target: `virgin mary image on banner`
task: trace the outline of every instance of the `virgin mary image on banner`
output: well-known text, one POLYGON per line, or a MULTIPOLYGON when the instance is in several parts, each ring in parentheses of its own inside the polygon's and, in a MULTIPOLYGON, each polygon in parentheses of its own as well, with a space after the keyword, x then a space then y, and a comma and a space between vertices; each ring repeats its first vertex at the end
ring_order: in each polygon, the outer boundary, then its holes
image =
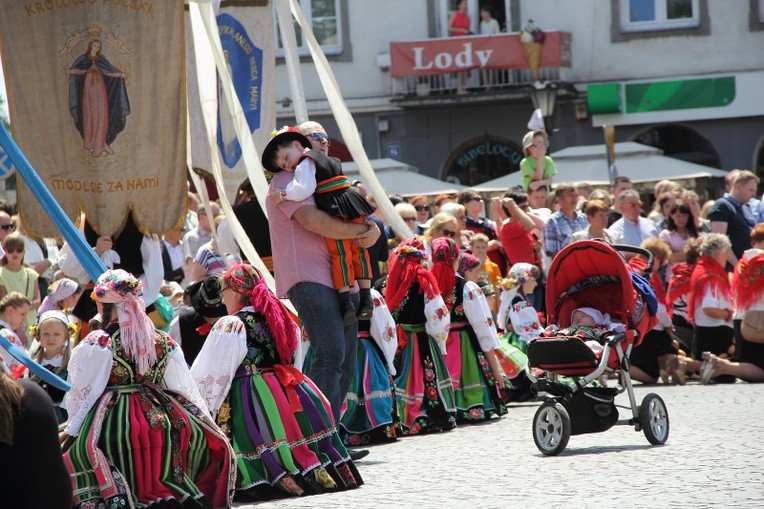
POLYGON ((102 54, 102 41, 96 37, 89 42, 86 52, 75 60, 70 69, 66 71, 69 76, 69 108, 77 129, 83 138, 83 146, 94 158, 114 154, 110 145, 125 127, 126 116, 131 112, 125 84, 125 74, 109 62, 102 54))

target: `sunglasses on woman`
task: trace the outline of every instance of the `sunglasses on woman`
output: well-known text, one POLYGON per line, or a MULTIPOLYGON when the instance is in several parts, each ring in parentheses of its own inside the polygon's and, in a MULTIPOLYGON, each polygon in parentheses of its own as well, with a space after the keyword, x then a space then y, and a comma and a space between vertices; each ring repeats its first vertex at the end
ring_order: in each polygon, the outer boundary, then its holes
POLYGON ((13 230, 15 229, 15 225, 13 224, 3 224, 5 225, 0 225, 0 229, 8 231, 9 230, 13 230))
POLYGON ((453 238, 454 237, 456 232, 447 229, 443 229, 442 231, 445 237, 453 238))
POLYGON ((424 211, 428 211, 430 210, 430 206, 428 205, 417 205, 413 208, 415 208, 415 210, 419 212, 424 211))
POLYGON ((320 143, 326 142, 328 146, 330 143, 329 138, 325 134, 318 132, 314 132, 309 135, 311 139, 320 143))

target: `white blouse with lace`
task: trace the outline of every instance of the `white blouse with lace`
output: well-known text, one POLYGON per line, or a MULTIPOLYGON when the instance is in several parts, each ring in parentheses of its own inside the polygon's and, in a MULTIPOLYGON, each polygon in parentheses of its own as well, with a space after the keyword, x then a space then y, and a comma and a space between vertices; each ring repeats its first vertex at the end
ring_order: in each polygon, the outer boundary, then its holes
POLYGON ((444 356, 447 353, 446 346, 450 324, 450 314, 446 305, 441 295, 436 295, 434 299, 429 299, 425 294, 425 314, 426 318, 425 329, 428 334, 436 340, 440 351, 444 356))
MULTIPOLYGON (((240 318, 234 315, 229 315, 219 319, 212 328, 191 369, 191 373, 198 386, 201 396, 205 401, 214 418, 228 393, 237 370, 246 356, 248 349, 246 327, 240 318)), ((255 308, 246 305, 240 312, 253 312, 255 308)), ((298 338, 301 332, 293 322, 298 338)), ((296 352, 296 356, 301 355, 296 352)))
MULTIPOLYGON (((69 418, 65 430, 66 434, 74 436, 78 434, 87 414, 106 390, 114 362, 111 338, 104 331, 93 331, 78 345, 73 349, 68 368, 68 380, 72 385, 71 390, 67 392, 61 406, 68 410, 69 418)), ((163 379, 161 387, 181 395, 203 412, 208 413, 207 406, 201 396, 187 366, 181 349, 176 345, 168 351, 163 379)))
POLYGON ((382 295, 376 289, 371 289, 371 293, 374 305, 370 328, 370 334, 382 352, 389 372, 393 376, 397 375, 393 363, 393 361, 397 347, 397 338, 396 325, 382 295))
POLYGON ((497 331, 493 316, 484 294, 478 285, 468 280, 463 287, 463 305, 464 313, 475 333, 482 351, 487 352, 500 347, 497 331))

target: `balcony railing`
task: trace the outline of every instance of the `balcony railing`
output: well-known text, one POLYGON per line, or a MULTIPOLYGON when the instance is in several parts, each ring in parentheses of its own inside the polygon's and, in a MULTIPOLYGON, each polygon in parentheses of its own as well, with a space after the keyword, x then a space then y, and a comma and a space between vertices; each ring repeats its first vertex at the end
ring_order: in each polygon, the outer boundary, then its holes
POLYGON ((505 34, 490 36, 474 36, 443 38, 390 43, 391 69, 393 80, 393 96, 419 96, 442 95, 458 92, 460 79, 467 89, 498 90, 527 85, 537 81, 561 81, 566 79, 565 72, 571 65, 571 33, 547 31, 546 38, 540 47, 524 46, 517 34, 505 34), (539 48, 536 72, 532 72, 530 64, 539 48))

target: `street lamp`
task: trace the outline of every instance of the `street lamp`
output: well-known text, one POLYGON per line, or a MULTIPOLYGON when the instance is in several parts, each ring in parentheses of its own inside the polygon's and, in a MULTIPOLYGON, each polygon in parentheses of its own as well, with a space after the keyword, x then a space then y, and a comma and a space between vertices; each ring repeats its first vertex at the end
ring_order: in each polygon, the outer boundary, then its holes
POLYGON ((554 131, 553 126, 554 126, 553 117, 555 107, 558 93, 558 84, 551 82, 542 83, 538 82, 530 86, 530 93, 533 104, 535 108, 540 109, 544 120, 545 129, 548 135, 552 135, 554 131))

